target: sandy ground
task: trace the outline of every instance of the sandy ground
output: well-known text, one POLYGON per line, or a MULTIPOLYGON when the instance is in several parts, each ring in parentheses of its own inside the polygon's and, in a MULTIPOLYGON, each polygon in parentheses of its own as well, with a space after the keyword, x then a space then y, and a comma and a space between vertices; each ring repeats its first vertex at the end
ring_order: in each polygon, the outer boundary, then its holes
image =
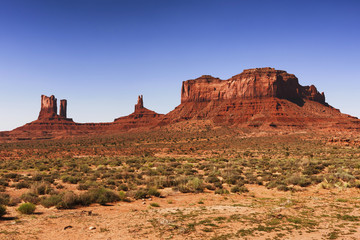
POLYGON ((162 191, 166 198, 156 198, 134 201, 130 203, 120 202, 107 206, 94 205, 70 210, 58 210, 54 208, 46 209, 39 205, 34 215, 21 215, 12 207, 8 207, 8 213, 0 222, 0 239, 67 239, 72 240, 95 239, 109 240, 122 239, 283 239, 360 239, 360 228, 359 224, 360 190, 354 189, 339 189, 327 190, 314 187, 294 193, 269 190, 264 187, 250 185, 250 193, 217 195, 211 192, 196 194, 183 194, 166 189, 162 191), (149 206, 154 202, 158 203, 159 207, 149 206), (355 216, 354 218, 340 216, 355 216))

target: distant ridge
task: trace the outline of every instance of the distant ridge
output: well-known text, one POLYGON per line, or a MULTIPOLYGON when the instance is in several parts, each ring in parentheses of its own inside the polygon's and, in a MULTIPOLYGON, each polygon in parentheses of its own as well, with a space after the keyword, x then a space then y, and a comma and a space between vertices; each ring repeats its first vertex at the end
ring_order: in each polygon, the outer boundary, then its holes
POLYGON ((233 127, 271 131, 278 129, 290 131, 296 130, 323 131, 336 131, 340 130, 353 131, 360 130, 360 121, 356 118, 342 113, 328 104, 325 100, 325 93, 319 92, 315 86, 302 86, 295 75, 273 68, 268 67, 262 68, 248 69, 239 74, 234 76, 227 80, 223 80, 207 75, 191 80, 183 81, 181 91, 181 104, 172 111, 165 115, 159 114, 144 107, 143 96, 139 96, 133 113, 124 117, 120 117, 109 123, 76 123, 71 118, 67 118, 67 100, 61 100, 59 114, 57 112, 57 99, 53 95, 49 97, 41 95, 41 107, 38 119, 14 130, 9 132, 0 132, 0 139, 4 140, 53 138, 54 137, 66 137, 78 135, 110 133, 118 131, 143 130, 159 127, 177 122, 191 120, 210 120, 216 124, 233 127))

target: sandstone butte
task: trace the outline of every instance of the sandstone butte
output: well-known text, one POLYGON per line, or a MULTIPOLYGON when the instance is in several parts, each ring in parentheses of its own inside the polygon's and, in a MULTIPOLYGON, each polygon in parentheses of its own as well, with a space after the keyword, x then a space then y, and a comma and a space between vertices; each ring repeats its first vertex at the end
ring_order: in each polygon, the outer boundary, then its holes
POLYGON ((144 107, 143 96, 139 96, 134 112, 127 116, 118 118, 108 123, 77 123, 67 117, 67 100, 61 100, 59 114, 57 114, 57 99, 53 96, 41 96, 41 108, 38 119, 12 131, 0 133, 1 139, 9 139, 16 138, 21 139, 42 138, 71 135, 134 130, 155 128, 186 120, 209 120, 218 125, 224 125, 237 128, 256 129, 270 131, 278 129, 287 130, 293 130, 356 131, 360 130, 360 119, 344 114, 326 103, 324 92, 320 93, 314 85, 308 86, 301 86, 296 76, 283 71, 272 68, 256 68, 245 70, 227 80, 222 80, 208 75, 204 75, 196 79, 184 81, 181 90, 181 104, 167 114, 159 114, 144 107))

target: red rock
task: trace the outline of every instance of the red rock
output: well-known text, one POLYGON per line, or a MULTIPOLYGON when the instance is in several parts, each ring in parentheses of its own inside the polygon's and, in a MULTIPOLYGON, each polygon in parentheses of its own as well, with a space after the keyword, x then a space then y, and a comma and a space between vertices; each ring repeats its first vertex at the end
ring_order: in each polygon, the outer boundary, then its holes
POLYGON ((137 103, 135 106, 135 111, 131 114, 127 116, 118 118, 114 120, 114 127, 112 128, 121 129, 129 129, 143 127, 151 127, 157 125, 160 121, 163 115, 164 114, 159 114, 155 112, 144 107, 143 100, 143 96, 139 94, 137 103))
POLYGON ((184 81, 182 86, 181 99, 181 103, 190 102, 202 102, 220 100, 251 99, 273 97, 285 99, 301 104, 304 99, 307 99, 319 102, 325 105, 325 98, 324 93, 320 94, 314 86, 302 86, 298 83, 298 79, 293 74, 289 74, 285 71, 277 70, 273 68, 258 68, 245 70, 241 73, 227 80, 222 80, 208 75, 204 75, 194 80, 184 81))
POLYGON ((41 98, 41 108, 38 119, 51 119, 57 117, 57 99, 52 95, 49 97, 42 95, 41 98))
POLYGON ((129 130, 148 129, 187 120, 209 120, 215 124, 248 129, 258 128, 267 130, 272 129, 316 130, 335 131, 339 130, 360 131, 360 123, 358 119, 342 113, 326 103, 324 93, 319 93, 315 86, 301 86, 295 75, 271 68, 258 68, 245 70, 241 73, 227 80, 222 80, 208 75, 204 75, 196 79, 183 82, 181 92, 181 104, 172 111, 165 115, 159 114, 144 107, 143 96, 139 95, 133 114, 115 119, 112 123, 76 123, 67 117, 67 100, 60 100, 60 112, 57 116, 56 97, 41 96, 41 108, 38 120, 29 123, 12 131, 0 133, 1 139, 11 139, 15 138, 32 139, 62 137, 68 137, 73 135, 104 134, 129 130))
POLYGON ((60 110, 59 114, 61 118, 67 118, 67 100, 63 99, 64 100, 60 100, 60 110))
POLYGON ((245 70, 241 73, 227 80, 222 80, 208 75, 204 75, 194 80, 183 81, 181 95, 181 104, 165 116, 162 124, 193 119, 210 120, 218 124, 231 126, 252 127, 286 127, 302 129, 307 129, 337 128, 345 126, 352 129, 359 129, 359 121, 341 113, 326 103, 324 93, 319 93, 315 86, 301 86, 298 81, 295 75, 282 71, 271 68, 258 68, 245 70))
POLYGON ((144 108, 143 103, 143 95, 139 95, 138 97, 138 101, 136 105, 135 106, 135 111, 139 110, 144 108))

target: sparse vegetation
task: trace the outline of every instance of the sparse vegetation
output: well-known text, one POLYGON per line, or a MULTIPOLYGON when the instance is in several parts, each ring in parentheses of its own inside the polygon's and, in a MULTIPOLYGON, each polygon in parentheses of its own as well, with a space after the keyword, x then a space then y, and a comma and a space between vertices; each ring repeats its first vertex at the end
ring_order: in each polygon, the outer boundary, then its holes
MULTIPOLYGON (((288 238, 290 232, 318 231, 323 220, 339 231, 328 231, 321 237, 335 239, 351 233, 360 220, 357 211, 360 204, 356 196, 336 196, 326 199, 317 196, 316 191, 356 191, 360 185, 360 148, 327 145, 322 139, 316 140, 314 136, 304 135, 253 137, 246 138, 224 128, 215 131, 207 127, 204 131, 154 132, 145 134, 135 133, 131 137, 126 135, 86 138, 8 143, 0 145, 0 205, 11 210, 23 208, 23 204, 17 205, 22 201, 33 206, 40 204, 47 208, 72 209, 93 204, 105 205, 121 201, 120 205, 138 203, 155 219, 148 222, 164 239, 172 235, 191 236, 199 231, 209 239, 227 239, 251 237, 265 238, 271 234, 276 239, 288 238), (182 208, 173 212, 165 209, 179 207, 177 198, 171 198, 177 194, 191 197, 201 195, 198 199, 181 204, 182 208), (303 192, 308 192, 316 193, 307 199, 303 197, 296 199, 303 192), (236 210, 243 208, 250 210, 245 214, 236 210), (258 197, 265 195, 267 191, 271 192, 268 198, 258 197), (273 194, 289 197, 283 198, 272 197, 273 194), (233 231, 228 226, 240 226, 233 231), (318 207, 307 204, 308 200, 318 207), (214 201, 219 205, 213 208, 214 201), (260 194, 253 189, 261 190, 260 194), (291 217, 288 212, 294 213, 291 217)), ((104 232, 111 232, 111 228, 105 227, 98 228, 104 232)))

